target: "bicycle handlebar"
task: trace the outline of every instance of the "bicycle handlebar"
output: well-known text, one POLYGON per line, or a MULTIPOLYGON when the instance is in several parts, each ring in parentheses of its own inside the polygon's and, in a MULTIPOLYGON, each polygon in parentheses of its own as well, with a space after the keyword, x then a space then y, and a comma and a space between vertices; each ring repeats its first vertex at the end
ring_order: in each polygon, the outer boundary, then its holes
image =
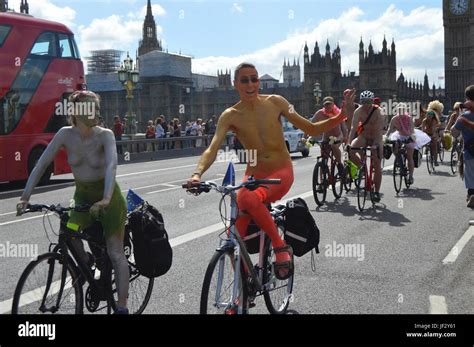
POLYGON ((73 210, 77 212, 89 212, 91 205, 87 204, 79 205, 72 207, 63 207, 59 204, 57 205, 51 204, 53 205, 37 204, 28 204, 25 210, 22 214, 36 212, 41 212, 45 210, 48 211, 54 212, 60 215, 64 214, 72 210, 73 210))
POLYGON ((250 190, 254 190, 263 185, 268 184, 268 185, 275 184, 281 184, 281 179, 253 179, 251 175, 248 180, 236 186, 230 186, 232 185, 224 186, 220 186, 213 182, 194 182, 190 184, 188 183, 182 184, 182 188, 186 189, 192 193, 210 192, 210 190, 214 189, 220 192, 227 194, 233 191, 240 190, 238 189, 246 188, 250 190))

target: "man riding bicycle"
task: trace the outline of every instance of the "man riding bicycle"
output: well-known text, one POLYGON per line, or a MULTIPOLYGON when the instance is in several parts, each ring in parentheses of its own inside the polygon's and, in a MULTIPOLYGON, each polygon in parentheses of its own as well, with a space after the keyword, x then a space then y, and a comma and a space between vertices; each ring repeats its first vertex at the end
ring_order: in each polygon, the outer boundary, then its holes
MULTIPOLYGON (((397 114, 391 119, 388 130, 385 136, 389 140, 391 134, 397 130, 399 134, 397 139, 403 142, 407 142, 407 154, 409 173, 408 184, 412 185, 414 183, 414 179, 413 175, 414 171, 414 162, 413 157, 415 146, 415 141, 416 137, 415 133, 414 124, 411 116, 406 112, 408 107, 404 104, 399 104, 397 108, 397 114)), ((399 149, 400 148, 395 148, 395 151, 399 149)))
MULTIPOLYGON (((323 108, 317 111, 311 120, 313 122, 317 122, 325 120, 329 118, 337 116, 340 112, 340 110, 334 103, 333 97, 329 96, 323 99, 323 108)), ((347 138, 348 132, 345 122, 344 122, 331 129, 323 134, 323 142, 330 142, 331 138, 335 139, 335 141, 347 143, 348 137, 347 138)), ((341 143, 334 144, 330 143, 332 150, 337 162, 338 166, 339 172, 343 172, 342 158, 341 153, 340 147, 341 143)))
MULTIPOLYGON (((188 190, 192 191, 192 184, 200 182, 201 177, 214 162, 221 144, 229 130, 234 131, 246 150, 256 152, 256 160, 248 163, 244 178, 245 182, 250 175, 257 179, 281 179, 281 184, 262 187, 252 191, 245 189, 239 191, 237 198, 240 214, 236 222, 236 226, 240 234, 245 237, 249 225, 252 219, 268 235, 272 243, 276 259, 275 276, 282 280, 289 278, 293 271, 293 259, 292 250, 280 237, 276 226, 266 205, 283 198, 290 189, 294 179, 292 161, 285 143, 281 121, 281 116, 285 117, 296 127, 302 130, 309 135, 316 136, 328 131, 345 121, 345 108, 336 116, 314 124, 298 114, 285 98, 277 95, 259 95, 260 82, 257 71, 254 65, 247 63, 242 63, 236 68, 234 76, 234 85, 240 96, 240 101, 223 112, 218 121, 216 133, 210 145, 202 155, 192 176, 188 183, 188 190)), ((350 98, 352 94, 347 93, 346 99, 350 98)))
MULTIPOLYGON (((375 96, 373 92, 367 90, 360 93, 360 100, 361 106, 355 110, 349 135, 349 139, 353 139, 357 133, 357 137, 351 142, 351 147, 379 146, 375 156, 373 155, 375 191, 373 201, 380 202, 380 190, 382 179, 382 173, 381 160, 383 153, 383 131, 385 124, 385 118, 382 114, 379 107, 373 103, 375 96)), ((360 167, 362 163, 360 154, 350 150, 350 160, 360 167)), ((376 152, 372 151, 373 154, 376 152)))

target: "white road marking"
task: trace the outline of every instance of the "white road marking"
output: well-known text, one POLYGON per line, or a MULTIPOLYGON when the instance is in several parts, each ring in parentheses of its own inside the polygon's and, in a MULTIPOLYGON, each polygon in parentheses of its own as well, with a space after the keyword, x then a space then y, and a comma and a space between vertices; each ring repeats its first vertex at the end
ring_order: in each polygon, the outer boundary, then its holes
MULTIPOLYGON (((74 182, 69 182, 65 183, 57 184, 53 184, 42 186, 38 186, 34 188, 33 192, 35 192, 37 190, 43 189, 60 187, 66 185, 74 185, 74 182)), ((11 190, 4 192, 0 192, 0 195, 14 193, 18 192, 22 192, 25 190, 23 189, 19 189, 15 190, 11 190)))
POLYGON ((0 216, 11 215, 12 214, 16 214, 16 212, 8 212, 10 213, 6 213, 0 214, 0 216))
POLYGON ((145 193, 148 195, 162 192, 173 190, 180 189, 183 189, 179 186, 173 186, 175 187, 159 190, 145 193))
POLYGON ((446 301, 444 296, 440 296, 430 295, 429 299, 430 303, 430 314, 448 314, 446 301))
MULTIPOLYGON (((42 218, 44 216, 43 214, 38 216, 33 217, 25 218, 17 220, 10 221, 8 222, 0 223, 0 226, 2 226, 17 223, 29 220, 40 218, 42 218)), ((48 213, 47 216, 53 215, 53 213, 48 213)))
POLYGON ((449 253, 442 262, 444 264, 450 264, 454 263, 466 244, 467 244, 474 234, 474 226, 470 226, 468 229, 460 239, 451 250, 449 253))

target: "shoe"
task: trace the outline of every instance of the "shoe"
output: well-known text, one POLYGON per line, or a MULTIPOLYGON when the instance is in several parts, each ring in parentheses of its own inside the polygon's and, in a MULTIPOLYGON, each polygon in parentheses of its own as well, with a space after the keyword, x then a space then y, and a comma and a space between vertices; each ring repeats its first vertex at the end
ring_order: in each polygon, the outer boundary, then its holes
POLYGON ((117 306, 117 308, 114 314, 121 315, 128 315, 129 313, 129 312, 128 308, 124 307, 121 307, 117 306))
POLYGON ((374 192, 373 194, 373 198, 374 202, 378 203, 379 202, 381 201, 380 193, 378 192, 374 192))
POLYGON ((437 161, 435 161, 434 166, 438 167, 439 166, 439 162, 437 161))
POLYGON ((413 176, 409 176, 408 180, 408 184, 411 185, 415 184, 414 183, 414 177, 413 176))
POLYGON ((467 207, 474 208, 474 195, 471 195, 469 198, 468 202, 467 207))
POLYGON ((285 280, 289 278, 293 275, 294 270, 293 255, 293 250, 291 246, 285 244, 284 246, 275 248, 273 250, 275 254, 286 252, 290 255, 290 261, 278 262, 273 262, 273 267, 276 278, 280 280, 285 280))

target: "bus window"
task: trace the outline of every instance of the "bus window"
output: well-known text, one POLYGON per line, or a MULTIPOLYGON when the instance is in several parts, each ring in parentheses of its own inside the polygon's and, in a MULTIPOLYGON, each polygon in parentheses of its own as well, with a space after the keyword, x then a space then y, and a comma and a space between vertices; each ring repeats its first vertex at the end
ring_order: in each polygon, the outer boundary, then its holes
POLYGON ((70 41, 72 44, 74 48, 74 56, 76 59, 80 59, 81 58, 80 55, 79 50, 76 43, 73 35, 70 35, 70 41))
POLYGON ((59 34, 59 46, 60 52, 59 57, 66 58, 72 58, 74 57, 72 48, 70 44, 69 37, 68 35, 64 34, 59 34))
POLYGON ((36 41, 30 53, 31 55, 46 56, 54 57, 57 56, 55 35, 50 32, 42 33, 36 41))
POLYGON ((9 33, 11 28, 9 26, 1 25, 0 26, 0 47, 2 46, 6 39, 9 33))

